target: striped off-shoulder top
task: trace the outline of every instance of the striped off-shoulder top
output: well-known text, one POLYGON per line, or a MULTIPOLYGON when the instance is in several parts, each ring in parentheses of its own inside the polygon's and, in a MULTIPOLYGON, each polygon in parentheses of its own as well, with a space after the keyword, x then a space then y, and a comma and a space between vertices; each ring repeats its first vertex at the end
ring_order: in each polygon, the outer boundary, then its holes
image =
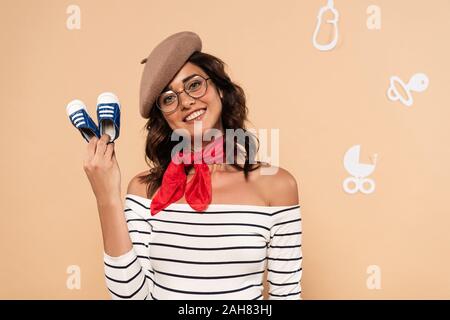
POLYGON ((302 255, 302 235, 300 206, 268 206, 229 204, 210 204, 206 212, 197 212, 187 204, 174 203, 152 217, 150 213, 150 199, 131 194, 126 194, 124 213, 133 247, 129 252, 117 257, 110 256, 104 252, 104 269, 106 284, 111 294, 112 299, 183 300, 263 300, 263 273, 267 272, 268 299, 301 299, 302 255))

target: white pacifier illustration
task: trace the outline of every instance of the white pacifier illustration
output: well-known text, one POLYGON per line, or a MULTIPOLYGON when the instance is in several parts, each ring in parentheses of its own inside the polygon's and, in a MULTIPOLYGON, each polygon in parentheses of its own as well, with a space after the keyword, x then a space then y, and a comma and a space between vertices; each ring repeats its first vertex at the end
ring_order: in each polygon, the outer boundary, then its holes
POLYGON ((338 11, 334 8, 334 4, 333 0, 328 0, 327 5, 320 8, 317 18, 317 22, 315 30, 313 36, 312 40, 314 47, 321 51, 327 51, 331 50, 336 46, 338 39, 338 25, 339 15, 338 11), (326 44, 320 44, 317 42, 317 38, 320 28, 322 24, 322 17, 327 11, 331 11, 335 18, 326 20, 326 22, 334 26, 334 39, 330 43, 326 44))
POLYGON ((387 91, 387 96, 391 101, 395 101, 400 100, 404 105, 410 107, 413 103, 413 99, 411 91, 420 92, 426 90, 429 84, 429 80, 427 76, 423 73, 417 73, 412 76, 407 85, 397 76, 392 76, 390 79, 390 85, 387 91), (400 93, 399 93, 395 86, 397 82, 405 92, 407 96, 406 100, 400 93))
POLYGON ((375 183, 372 179, 364 178, 371 174, 375 169, 377 154, 374 154, 373 164, 363 164, 359 163, 360 155, 360 145, 356 145, 348 149, 344 157, 344 167, 352 176, 345 179, 343 183, 343 187, 346 192, 350 194, 355 194, 358 190, 365 194, 371 194, 375 189, 375 183), (351 183, 355 184, 355 188, 350 188, 351 183), (364 188, 365 184, 367 184, 369 188, 364 188))

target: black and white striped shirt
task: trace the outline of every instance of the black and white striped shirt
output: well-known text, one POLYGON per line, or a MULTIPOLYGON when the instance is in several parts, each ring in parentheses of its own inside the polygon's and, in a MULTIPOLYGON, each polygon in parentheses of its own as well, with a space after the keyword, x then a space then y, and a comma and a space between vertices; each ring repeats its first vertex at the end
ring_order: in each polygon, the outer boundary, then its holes
POLYGON ((150 199, 127 193, 124 212, 133 247, 130 251, 119 257, 111 257, 104 252, 104 268, 106 283, 113 299, 133 299, 204 300, 208 299, 223 300, 262 300, 263 277, 266 267, 269 292, 269 299, 301 299, 302 254, 301 243, 302 235, 300 206, 267 206, 224 204, 210 204, 207 211, 198 213, 187 204, 173 203, 153 217, 150 213, 150 199))

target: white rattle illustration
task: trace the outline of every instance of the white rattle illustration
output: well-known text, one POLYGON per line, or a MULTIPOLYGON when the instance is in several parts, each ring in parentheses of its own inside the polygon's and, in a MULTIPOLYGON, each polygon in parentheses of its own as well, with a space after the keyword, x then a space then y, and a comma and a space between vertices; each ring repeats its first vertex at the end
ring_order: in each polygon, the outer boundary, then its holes
POLYGON ((375 188, 375 183, 372 179, 364 178, 371 174, 375 169, 377 154, 374 154, 373 164, 363 164, 359 163, 360 155, 360 145, 356 145, 348 149, 344 157, 344 167, 352 176, 345 179, 343 183, 343 187, 346 192, 350 194, 355 194, 358 190, 365 194, 369 194, 373 192, 375 188), (353 182, 356 186, 352 189, 349 185, 353 182), (368 184, 368 188, 364 188, 364 184, 368 184))
POLYGON ((327 51, 331 50, 336 46, 338 39, 338 25, 339 15, 338 11, 334 7, 334 0, 328 0, 327 5, 320 8, 317 18, 317 22, 315 30, 313 36, 312 40, 314 47, 321 51, 327 51), (334 39, 330 43, 326 44, 320 44, 317 42, 317 38, 322 22, 322 17, 328 10, 332 12, 335 18, 326 20, 326 22, 334 26, 334 39))
POLYGON ((413 99, 411 91, 420 92, 426 90, 429 84, 429 80, 427 76, 423 73, 417 73, 412 76, 407 85, 397 76, 392 76, 390 79, 390 85, 387 91, 387 96, 391 101, 395 101, 400 100, 404 105, 410 107, 413 103, 413 99), (405 92, 407 96, 406 100, 398 91, 395 86, 397 82, 405 92))

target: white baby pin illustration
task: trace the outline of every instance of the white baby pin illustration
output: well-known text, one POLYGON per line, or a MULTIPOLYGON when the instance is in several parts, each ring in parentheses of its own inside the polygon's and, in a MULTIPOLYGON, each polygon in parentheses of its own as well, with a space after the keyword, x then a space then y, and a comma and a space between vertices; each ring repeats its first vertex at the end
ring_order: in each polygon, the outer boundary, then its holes
POLYGON ((413 103, 413 99, 411 91, 420 92, 426 90, 429 84, 429 80, 426 74, 422 73, 415 73, 410 79, 407 85, 397 76, 392 76, 390 79, 390 85, 387 91, 387 95, 390 100, 396 102, 394 101, 400 100, 404 105, 410 107, 413 103), (405 92, 407 96, 406 98, 400 93, 398 91, 395 86, 397 82, 405 92))
POLYGON ((338 39, 338 25, 339 15, 338 11, 334 7, 334 0, 328 0, 327 5, 320 8, 319 12, 317 16, 317 22, 315 30, 313 35, 312 40, 314 47, 321 51, 327 51, 331 50, 336 46, 338 39), (332 11, 334 18, 326 20, 327 24, 332 24, 334 28, 334 39, 330 43, 326 44, 320 44, 317 42, 317 38, 320 28, 322 24, 322 16, 328 11, 332 11))
POLYGON ((363 164, 359 163, 360 157, 360 145, 354 145, 345 153, 344 160, 344 167, 352 176, 345 179, 343 183, 343 187, 346 192, 350 194, 355 194, 358 190, 365 194, 371 194, 375 189, 375 183, 372 179, 364 178, 371 174, 375 170, 377 154, 374 154, 373 160, 373 164, 363 164), (355 184, 355 188, 350 188, 350 184, 353 182, 355 184), (368 188, 364 188, 364 184, 368 184, 368 188))

